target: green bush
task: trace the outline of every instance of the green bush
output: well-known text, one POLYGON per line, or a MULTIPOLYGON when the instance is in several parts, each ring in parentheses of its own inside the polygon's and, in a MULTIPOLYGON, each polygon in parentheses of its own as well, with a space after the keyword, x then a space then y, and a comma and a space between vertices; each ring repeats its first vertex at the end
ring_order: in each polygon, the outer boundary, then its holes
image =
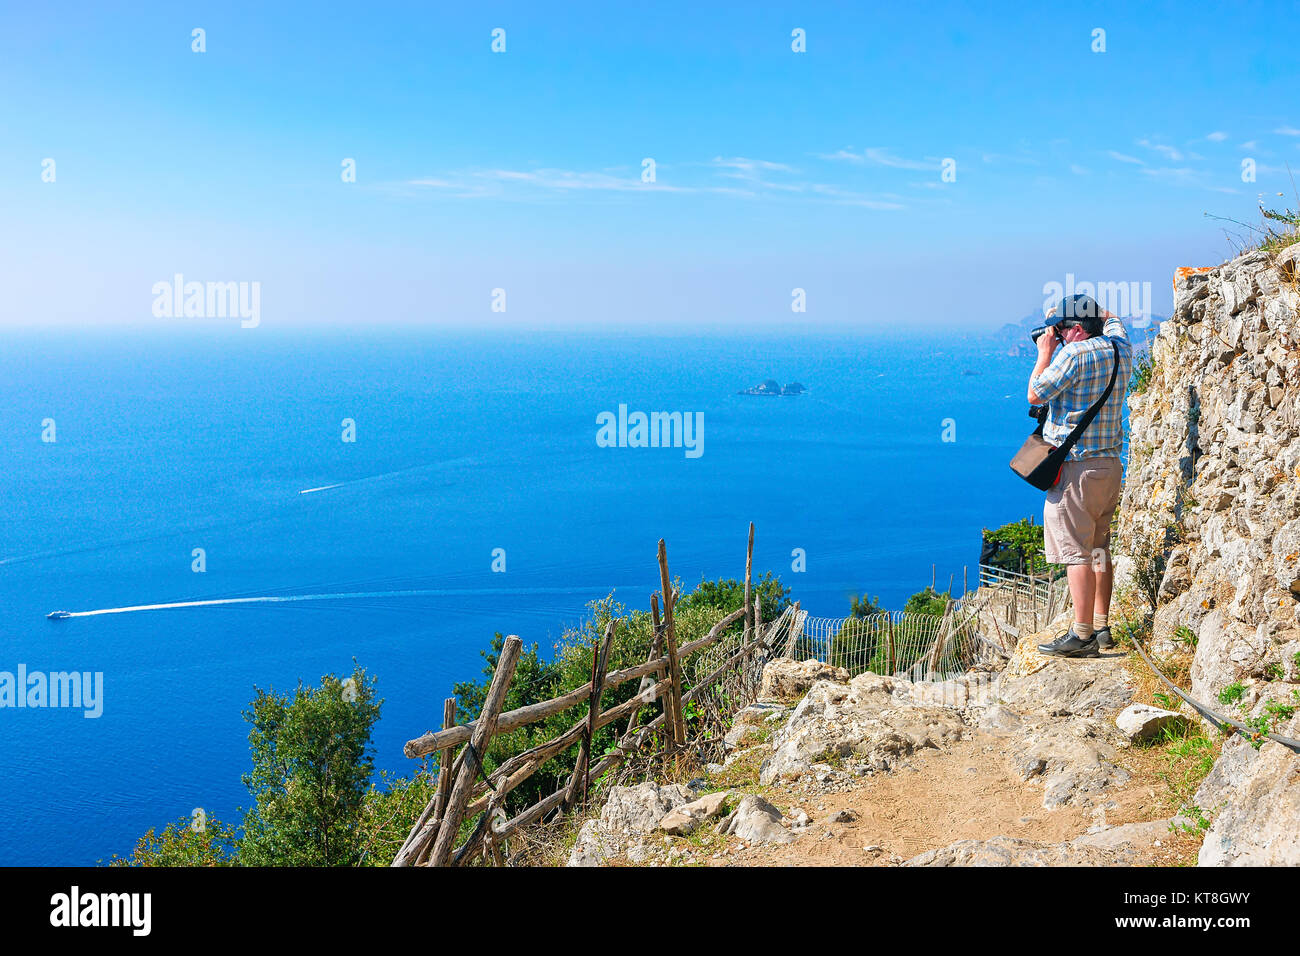
POLYGON ((1145 352, 1134 357, 1131 378, 1128 387, 1130 393, 1141 394, 1145 392, 1149 386, 1153 368, 1152 358, 1149 352, 1145 352))
POLYGON ((249 736, 254 769, 242 778, 256 802, 246 815, 238 854, 242 865, 347 866, 359 864, 364 849, 359 824, 373 769, 372 727, 378 719, 382 702, 375 697, 375 681, 358 667, 346 681, 325 674, 318 689, 299 684, 292 697, 258 689, 244 719, 253 726, 249 736))
POLYGON ((1012 572, 1039 575, 1059 572, 1059 566, 1048 564, 1043 556, 1044 546, 1044 534, 1042 526, 1027 518, 1012 522, 995 529, 984 529, 982 535, 985 545, 993 544, 997 546, 992 556, 985 560, 988 565, 1012 572))
POLYGON ((132 867, 197 867, 230 866, 236 864, 236 837, 233 829, 218 820, 201 817, 183 817, 179 821, 166 824, 161 833, 151 829, 138 841, 131 856, 126 858, 113 857, 109 862, 109 866, 132 867))

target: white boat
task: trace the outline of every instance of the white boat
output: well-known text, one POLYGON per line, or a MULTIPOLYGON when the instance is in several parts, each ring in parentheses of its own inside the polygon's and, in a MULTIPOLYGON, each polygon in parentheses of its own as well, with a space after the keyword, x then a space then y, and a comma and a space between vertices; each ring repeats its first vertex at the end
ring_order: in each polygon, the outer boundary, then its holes
POLYGON ((47 614, 47 619, 54 620, 59 620, 69 618, 73 615, 71 612, 64 610, 56 610, 47 614))

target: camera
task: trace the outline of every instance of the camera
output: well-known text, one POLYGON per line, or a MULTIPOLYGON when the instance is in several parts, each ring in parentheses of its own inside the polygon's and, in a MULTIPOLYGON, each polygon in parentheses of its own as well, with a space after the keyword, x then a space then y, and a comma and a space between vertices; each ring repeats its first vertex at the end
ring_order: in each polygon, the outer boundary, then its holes
POLYGON ((1033 329, 1029 333, 1032 341, 1036 343, 1043 334, 1050 331, 1054 334, 1060 334, 1054 325, 1044 325, 1033 329))

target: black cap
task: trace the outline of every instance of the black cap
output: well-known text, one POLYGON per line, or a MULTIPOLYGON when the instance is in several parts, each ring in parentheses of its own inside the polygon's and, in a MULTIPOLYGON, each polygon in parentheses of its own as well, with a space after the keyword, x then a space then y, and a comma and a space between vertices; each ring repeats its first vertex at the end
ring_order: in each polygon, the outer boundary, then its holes
POLYGON ((1101 308, 1092 297, 1082 294, 1064 297, 1058 305, 1056 313, 1047 323, 1052 326, 1064 326, 1081 325, 1092 335, 1102 330, 1103 324, 1101 308))

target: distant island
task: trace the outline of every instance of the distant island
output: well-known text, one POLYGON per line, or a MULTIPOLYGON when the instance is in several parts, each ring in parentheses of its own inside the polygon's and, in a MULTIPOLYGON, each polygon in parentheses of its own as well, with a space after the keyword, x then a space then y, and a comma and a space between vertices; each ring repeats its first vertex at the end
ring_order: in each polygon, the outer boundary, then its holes
POLYGON ((798 395, 807 390, 801 383, 795 382, 782 386, 775 380, 770 379, 750 388, 741 390, 738 394, 745 395, 784 396, 798 395))

